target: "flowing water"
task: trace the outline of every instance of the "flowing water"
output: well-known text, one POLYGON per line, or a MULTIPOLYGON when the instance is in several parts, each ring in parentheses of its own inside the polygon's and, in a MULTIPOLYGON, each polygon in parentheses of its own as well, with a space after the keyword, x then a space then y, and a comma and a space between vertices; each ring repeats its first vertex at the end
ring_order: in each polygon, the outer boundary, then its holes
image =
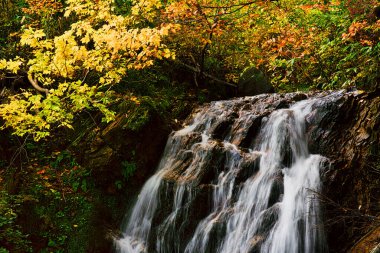
POLYGON ((120 238, 115 239, 116 252, 127 253, 239 253, 313 253, 326 252, 319 202, 315 195, 321 189, 320 174, 328 160, 319 154, 310 154, 308 147, 309 141, 308 132, 314 122, 324 117, 324 110, 333 104, 342 96, 342 92, 318 94, 309 99, 298 94, 276 95, 263 95, 226 101, 214 102, 200 109, 182 130, 172 133, 169 139, 157 172, 145 184, 131 213, 122 229, 123 233, 120 238))

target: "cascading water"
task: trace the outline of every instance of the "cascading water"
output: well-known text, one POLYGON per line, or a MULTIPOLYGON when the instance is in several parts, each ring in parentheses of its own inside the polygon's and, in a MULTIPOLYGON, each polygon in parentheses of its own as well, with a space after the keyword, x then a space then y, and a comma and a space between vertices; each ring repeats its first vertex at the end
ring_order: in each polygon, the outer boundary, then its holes
POLYGON ((268 253, 314 253, 327 251, 321 222, 318 199, 313 196, 320 190, 320 172, 327 160, 323 156, 308 153, 308 131, 314 119, 323 117, 324 108, 332 104, 342 96, 343 92, 317 94, 311 100, 297 93, 283 95, 273 94, 212 103, 200 109, 185 128, 171 134, 162 159, 156 174, 149 179, 142 190, 120 238, 115 239, 116 252, 127 253, 183 253, 252 253, 257 252, 268 253))

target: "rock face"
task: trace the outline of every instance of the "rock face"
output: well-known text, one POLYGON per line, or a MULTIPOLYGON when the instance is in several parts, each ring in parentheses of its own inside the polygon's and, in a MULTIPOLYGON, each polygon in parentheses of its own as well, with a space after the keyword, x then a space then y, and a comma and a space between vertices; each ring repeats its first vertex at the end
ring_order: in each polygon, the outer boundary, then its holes
MULTIPOLYGON (((131 221, 126 226, 126 237, 118 241, 119 252, 138 252, 147 247, 149 252, 191 252, 195 249, 201 252, 213 252, 220 247, 232 224, 228 222, 236 211, 237 206, 231 205, 238 197, 248 184, 249 178, 261 177, 259 171, 264 148, 261 152, 250 152, 263 136, 259 130, 276 110, 288 108, 297 101, 312 97, 316 98, 306 115, 305 134, 308 138, 307 145, 311 154, 320 154, 327 159, 314 158, 320 160, 322 169, 323 190, 317 195, 323 211, 324 223, 315 223, 312 231, 325 230, 330 252, 357 252, 358 246, 352 247, 364 234, 378 226, 379 175, 380 162, 379 157, 380 98, 363 93, 342 91, 333 93, 328 92, 303 94, 299 93, 264 95, 248 98, 212 103, 220 110, 200 125, 192 127, 198 116, 187 121, 190 126, 172 135, 160 167, 162 171, 155 175, 144 187, 132 215, 131 221), (234 185, 229 199, 224 202, 223 183, 224 179, 234 185), (141 229, 139 219, 150 225, 141 229), (132 237, 144 234, 145 239, 132 237), (218 205, 224 206, 219 212, 218 205), (177 150, 171 154, 168 150, 177 150)), ((286 168, 294 165, 294 152, 298 152, 294 140, 285 138, 280 170, 270 176, 271 184, 268 190, 267 208, 258 220, 257 230, 247 246, 251 252, 259 252, 263 249, 269 249, 268 241, 272 228, 280 218, 280 203, 284 195, 284 175, 286 168)), ((315 245, 312 252, 323 252, 324 246, 315 245)), ((283 110, 290 118, 295 117, 292 110, 283 110)), ((207 106, 195 112, 213 110, 207 106)), ((375 248, 377 239, 373 239, 373 232, 370 237, 375 248)), ((305 221, 300 220, 298 226, 303 228, 305 221)), ((297 136, 290 127, 289 134, 297 136)), ((364 238, 360 241, 369 241, 364 238)))
MULTIPOLYGON (((140 238, 131 241, 128 236, 118 242, 120 252, 141 252, 133 250, 149 247, 149 252, 195 252, 190 249, 196 249, 200 252, 214 252, 230 227, 229 219, 236 210, 236 206, 231 205, 248 184, 249 178, 261 177, 259 171, 264 148, 261 152, 251 152, 256 144, 261 141, 260 128, 265 125, 276 110, 288 108, 296 102, 311 97, 315 98, 305 117, 305 134, 308 138, 306 144, 311 154, 320 154, 327 159, 321 159, 323 190, 317 195, 323 211, 324 223, 314 223, 313 231, 325 230, 330 252, 357 252, 353 246, 364 234, 378 225, 379 210, 378 205, 379 196, 380 142, 380 98, 362 92, 339 92, 276 94, 226 101, 216 102, 199 109, 194 113, 207 113, 210 108, 218 108, 204 123, 191 127, 200 115, 190 119, 184 123, 191 126, 172 135, 165 153, 166 160, 161 162, 161 172, 155 175, 145 186, 136 205, 141 207, 133 211, 131 222, 126 225, 126 235, 144 235, 148 236, 139 242, 140 238), (230 180, 229 176, 233 177, 230 199, 225 202, 218 198, 223 184, 221 180, 230 180), (150 225, 142 231, 135 221, 141 219, 150 225), (213 224, 199 231, 201 224, 213 224), (222 205, 224 210, 214 209, 215 205, 222 205), (176 151, 172 154, 168 153, 168 149, 176 151), (200 243, 205 240, 211 243, 200 243)), ((252 238, 248 238, 250 252, 258 252, 269 245, 266 240, 279 217, 280 203, 284 195, 284 169, 294 165, 294 153, 298 149, 293 140, 286 137, 282 154, 279 173, 273 173, 270 177, 271 182, 266 210, 262 213, 257 230, 252 238)), ((314 245, 314 252, 322 252, 325 247, 314 245)), ((290 127, 287 131, 297 139, 297 132, 290 127)), ((295 117, 292 110, 283 110, 291 118, 295 117)), ((303 228, 305 220, 296 225, 303 228)), ((376 238, 372 248, 376 247, 376 238)), ((361 241, 368 241, 364 237, 361 241)))
POLYGON ((267 93, 271 93, 275 92, 273 87, 270 83, 268 79, 263 72, 258 69, 254 67, 250 67, 242 73, 238 83, 238 96, 252 96, 267 93))
MULTIPOLYGON (((324 191, 321 197, 324 202, 328 243, 330 248, 330 252, 359 252, 351 248, 364 234, 379 225, 380 173, 380 97, 372 97, 368 94, 360 94, 350 93, 344 95, 338 102, 326 109, 324 116, 309 123, 317 126, 310 129, 310 136, 309 145, 312 151, 323 154, 330 159, 331 165, 324 175, 324 191)), ((380 241, 379 237, 372 243, 373 247, 380 241)), ((362 252, 370 252, 364 250, 362 252)))

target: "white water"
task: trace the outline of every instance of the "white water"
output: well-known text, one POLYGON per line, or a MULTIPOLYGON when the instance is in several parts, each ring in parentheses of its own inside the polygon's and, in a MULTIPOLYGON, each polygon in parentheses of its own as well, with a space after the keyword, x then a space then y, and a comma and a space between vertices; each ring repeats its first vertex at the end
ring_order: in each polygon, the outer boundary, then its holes
POLYGON ((314 235, 312 227, 316 225, 316 219, 307 217, 317 217, 319 208, 315 208, 317 200, 310 199, 311 195, 309 190, 318 191, 320 183, 319 176, 319 165, 322 157, 309 155, 304 132, 305 117, 310 111, 314 101, 303 101, 289 108, 276 111, 272 114, 262 132, 262 142, 259 146, 262 156, 260 162, 260 172, 254 177, 249 179, 245 184, 234 207, 235 211, 228 220, 226 237, 218 252, 227 253, 242 253, 249 252, 252 247, 252 242, 262 238, 255 238, 259 225, 268 206, 268 201, 272 186, 280 169, 284 177, 284 189, 283 200, 278 204, 279 218, 262 248, 260 252, 315 252, 313 245, 317 238, 314 235), (292 161, 290 168, 281 168, 286 144, 290 145, 292 153, 292 161), (302 235, 298 226, 298 221, 303 221, 305 227, 302 235), (307 243, 303 249, 299 249, 303 237, 307 243))
POLYGON ((168 141, 166 149, 157 172, 144 186, 127 224, 123 229, 122 237, 115 240, 116 251, 123 253, 183 253, 247 253, 251 252, 274 253, 314 253, 326 251, 320 216, 318 199, 313 195, 320 190, 320 170, 325 158, 319 155, 311 155, 308 150, 305 121, 316 114, 315 108, 321 104, 321 100, 336 100, 327 97, 298 102, 289 108, 275 111, 262 120, 262 127, 249 151, 240 149, 239 144, 246 134, 255 117, 266 111, 265 106, 250 99, 216 102, 200 111, 189 126, 172 134, 168 141), (212 203, 207 215, 197 221, 198 225, 191 230, 189 224, 195 221, 187 219, 199 213, 194 203, 201 186, 211 187, 210 199, 212 203), (223 142, 215 141, 212 137, 217 125, 234 113, 235 117, 230 129, 225 135, 223 142), (242 181, 238 182, 238 175, 248 169, 243 165, 249 160, 255 160, 258 169, 242 181), (167 199, 172 199, 172 209, 153 224, 154 217, 167 199), (213 166, 213 162, 217 164, 214 179, 207 184, 201 183, 204 171, 213 166), (252 104, 248 111, 244 103, 252 104), (223 158, 221 163, 217 157, 223 158), (218 150, 224 150, 219 155, 218 150))

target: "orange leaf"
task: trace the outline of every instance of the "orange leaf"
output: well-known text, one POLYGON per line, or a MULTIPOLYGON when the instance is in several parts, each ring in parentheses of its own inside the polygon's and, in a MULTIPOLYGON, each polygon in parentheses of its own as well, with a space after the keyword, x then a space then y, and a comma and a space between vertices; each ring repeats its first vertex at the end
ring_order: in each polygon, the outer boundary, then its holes
POLYGON ((45 173, 47 171, 44 169, 41 170, 36 173, 40 175, 45 173))

